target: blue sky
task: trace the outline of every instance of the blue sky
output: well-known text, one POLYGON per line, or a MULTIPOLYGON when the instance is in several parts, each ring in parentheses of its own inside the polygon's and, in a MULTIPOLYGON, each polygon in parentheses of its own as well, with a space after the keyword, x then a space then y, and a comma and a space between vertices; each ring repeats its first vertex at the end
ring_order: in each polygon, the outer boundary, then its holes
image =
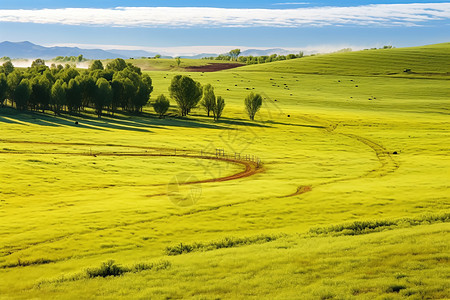
POLYGON ((248 48, 281 48, 301 50, 312 52, 325 52, 347 47, 356 49, 390 44, 398 47, 450 42, 450 1, 401 0, 387 1, 358 1, 354 0, 334 1, 307 0, 213 1, 147 0, 80 0, 76 1, 68 0, 0 0, 0 41, 28 41, 44 45, 69 45, 92 48, 146 49, 169 54, 218 53, 225 52, 233 47, 248 48))

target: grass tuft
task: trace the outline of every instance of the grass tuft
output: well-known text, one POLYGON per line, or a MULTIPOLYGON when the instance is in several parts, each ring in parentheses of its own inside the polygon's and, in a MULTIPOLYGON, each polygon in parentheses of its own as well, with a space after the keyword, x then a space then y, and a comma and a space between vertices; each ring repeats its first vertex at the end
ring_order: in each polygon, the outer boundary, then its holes
POLYGON ((241 238, 231 237, 226 237, 221 240, 217 241, 213 241, 206 243, 183 244, 183 243, 173 246, 166 247, 165 251, 166 255, 172 256, 177 255, 193 252, 205 251, 209 251, 224 248, 228 248, 237 247, 245 245, 257 244, 269 242, 273 241, 284 235, 257 235, 259 236, 241 238))
POLYGON ((125 273, 130 271, 126 268, 116 264, 114 260, 109 260, 105 262, 103 262, 101 266, 97 268, 87 269, 86 272, 87 277, 91 278, 98 277, 119 276, 125 273))
POLYGON ((392 284, 394 285, 390 285, 386 290, 386 292, 391 293, 399 293, 401 290, 406 289, 406 286, 397 284, 392 284))
POLYGON ((309 234, 314 235, 331 235, 335 236, 348 235, 359 235, 386 230, 390 230, 399 227, 408 227, 429 224, 450 222, 450 213, 445 213, 440 215, 431 215, 414 218, 405 218, 394 220, 386 220, 364 221, 356 221, 351 223, 336 225, 325 227, 314 227, 309 230, 309 234))

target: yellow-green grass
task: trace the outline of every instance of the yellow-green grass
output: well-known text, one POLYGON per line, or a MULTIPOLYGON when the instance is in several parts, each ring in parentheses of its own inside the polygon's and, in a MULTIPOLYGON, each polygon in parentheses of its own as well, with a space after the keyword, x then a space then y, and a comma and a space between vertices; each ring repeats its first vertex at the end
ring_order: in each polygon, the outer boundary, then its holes
POLYGON ((261 71, 291 73, 333 75, 381 76, 424 77, 442 77, 449 78, 450 74, 450 43, 438 44, 418 47, 368 50, 310 56, 303 58, 260 65, 253 65, 244 67, 239 71, 261 71), (409 68, 411 72, 403 72, 409 68))
MULTIPOLYGON (((201 109, 195 109, 189 119, 157 119, 149 107, 141 117, 118 114, 117 119, 18 113, 10 109, 0 109, 0 194, 0 297, 11 298, 248 298, 297 298, 316 299, 361 297, 366 299, 381 298, 449 298, 448 223, 413 226, 407 225, 358 236, 309 235, 310 228, 360 221, 391 220, 449 213, 449 181, 448 80, 438 80, 335 75, 315 75, 269 72, 261 65, 262 71, 240 72, 244 69, 215 73, 187 73, 203 84, 212 83, 226 102, 223 120, 214 123, 201 109), (167 194, 167 185, 175 175, 192 172, 200 179, 225 176, 240 170, 239 166, 222 162, 176 157, 119 157, 84 155, 108 152, 142 152, 146 149, 125 146, 212 151, 219 147, 227 153, 239 152, 258 156, 263 160, 265 172, 233 181, 201 184, 202 195, 194 206, 178 207, 167 194), (109 259, 126 266, 163 261, 172 263, 168 269, 126 273, 119 277, 68 280, 109 259), (165 248, 181 244, 210 243, 227 237, 244 239, 262 236, 280 236, 276 241, 173 256, 166 255, 165 248), (263 93, 267 99, 255 122, 247 121, 242 100, 251 91, 263 93), (311 187, 310 192, 290 197, 300 185, 311 187)), ((153 99, 167 89, 174 72, 149 72, 154 82, 153 99)), ((185 186, 181 193, 188 193, 191 187, 185 186)))

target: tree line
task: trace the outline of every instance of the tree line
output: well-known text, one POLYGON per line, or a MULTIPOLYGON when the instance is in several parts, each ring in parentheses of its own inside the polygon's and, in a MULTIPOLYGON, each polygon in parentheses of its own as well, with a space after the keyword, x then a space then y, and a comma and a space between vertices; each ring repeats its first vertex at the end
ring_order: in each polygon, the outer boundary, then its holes
POLYGON ((9 100, 11 106, 21 110, 39 110, 43 112, 50 110, 57 114, 64 111, 73 112, 79 112, 88 107, 94 109, 99 118, 105 110, 113 114, 119 109, 124 111, 137 112, 142 111, 142 107, 148 103, 150 94, 153 90, 152 81, 148 74, 143 74, 139 68, 127 63, 122 59, 116 59, 107 64, 105 69, 101 61, 97 60, 93 62, 88 70, 79 70, 70 66, 54 65, 50 68, 40 59, 36 59, 29 68, 22 70, 14 67, 10 61, 5 62, 0 68, 0 104, 4 106, 5 100, 9 100))
MULTIPOLYGON (((19 110, 43 111, 52 110, 57 116, 63 112, 80 112, 88 108, 93 108, 99 119, 106 111, 112 115, 119 110, 136 113, 141 112, 143 108, 149 101, 153 88, 151 78, 146 74, 142 74, 141 69, 119 58, 109 62, 105 68, 100 60, 93 61, 88 70, 78 70, 68 65, 64 66, 60 65, 47 67, 42 59, 36 59, 28 69, 16 69, 9 60, 0 67, 0 105, 9 104, 19 110)), ((223 97, 215 95, 214 88, 211 84, 202 85, 188 76, 175 74, 168 89, 171 98, 176 102, 181 116, 187 116, 193 108, 200 106, 204 109, 208 117, 212 117, 217 121, 222 115, 225 105, 225 101, 223 97)), ((254 120, 255 115, 262 105, 262 97, 257 94, 251 93, 244 100, 245 107, 250 119, 254 120)), ((153 108, 160 118, 164 117, 170 106, 170 99, 161 93, 152 104, 153 108)))
POLYGON ((218 55, 217 57, 204 57, 203 59, 208 60, 212 60, 235 61, 243 63, 248 65, 255 64, 260 64, 278 61, 287 60, 298 58, 302 58, 304 55, 303 51, 297 54, 279 55, 275 54, 263 56, 240 56, 240 49, 235 49, 225 54, 218 55))

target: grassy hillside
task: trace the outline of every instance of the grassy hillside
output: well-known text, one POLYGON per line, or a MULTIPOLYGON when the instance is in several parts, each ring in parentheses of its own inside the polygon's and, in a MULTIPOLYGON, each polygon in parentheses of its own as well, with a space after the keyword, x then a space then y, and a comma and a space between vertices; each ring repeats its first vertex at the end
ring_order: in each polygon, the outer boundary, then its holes
MULTIPOLYGON (((139 67, 144 71, 164 71, 181 72, 185 71, 190 68, 195 67, 204 67, 210 65, 218 65, 220 70, 220 66, 229 64, 231 62, 225 61, 206 60, 200 59, 182 59, 179 67, 175 59, 128 59, 126 61, 135 65, 139 67)), ((106 65, 108 63, 108 59, 104 64, 106 65)))
POLYGON ((368 50, 352 52, 328 54, 305 57, 303 58, 260 65, 252 65, 241 68, 241 71, 275 72, 288 73, 308 74, 339 75, 378 76, 437 77, 450 77, 450 43, 439 44, 419 47, 403 48, 368 50), (410 69, 411 73, 404 73, 405 69, 410 69))
MULTIPOLYGON (((198 107, 188 119, 170 117, 159 120, 148 106, 141 117, 121 114, 103 117, 23 113, 0 107, 0 299, 62 299, 145 298, 230 299, 242 298, 321 299, 448 299, 450 270, 448 245, 450 201, 448 190, 449 150, 448 107, 448 80, 357 76, 305 74, 273 71, 242 71, 248 68, 267 68, 281 65, 276 63, 213 73, 185 73, 203 84, 211 83, 226 102, 223 119, 215 123, 198 107), (225 181, 206 181, 242 172, 243 166, 231 161, 198 158, 204 152, 214 152, 218 147, 230 155, 237 153, 255 155, 262 159, 263 169, 251 176, 225 181), (254 122, 248 121, 243 108, 244 97, 252 91, 263 93, 264 103, 254 122), (194 206, 179 205, 179 197, 193 194, 197 196, 194 206), (175 185, 186 174, 204 182, 188 185, 175 185), (115 268, 101 263, 115 259, 115 268)), ((151 71, 154 87, 153 98, 165 92, 175 72, 151 71)), ((307 58, 285 62, 296 66, 307 58)), ((172 100, 171 114, 177 111, 172 100)))

